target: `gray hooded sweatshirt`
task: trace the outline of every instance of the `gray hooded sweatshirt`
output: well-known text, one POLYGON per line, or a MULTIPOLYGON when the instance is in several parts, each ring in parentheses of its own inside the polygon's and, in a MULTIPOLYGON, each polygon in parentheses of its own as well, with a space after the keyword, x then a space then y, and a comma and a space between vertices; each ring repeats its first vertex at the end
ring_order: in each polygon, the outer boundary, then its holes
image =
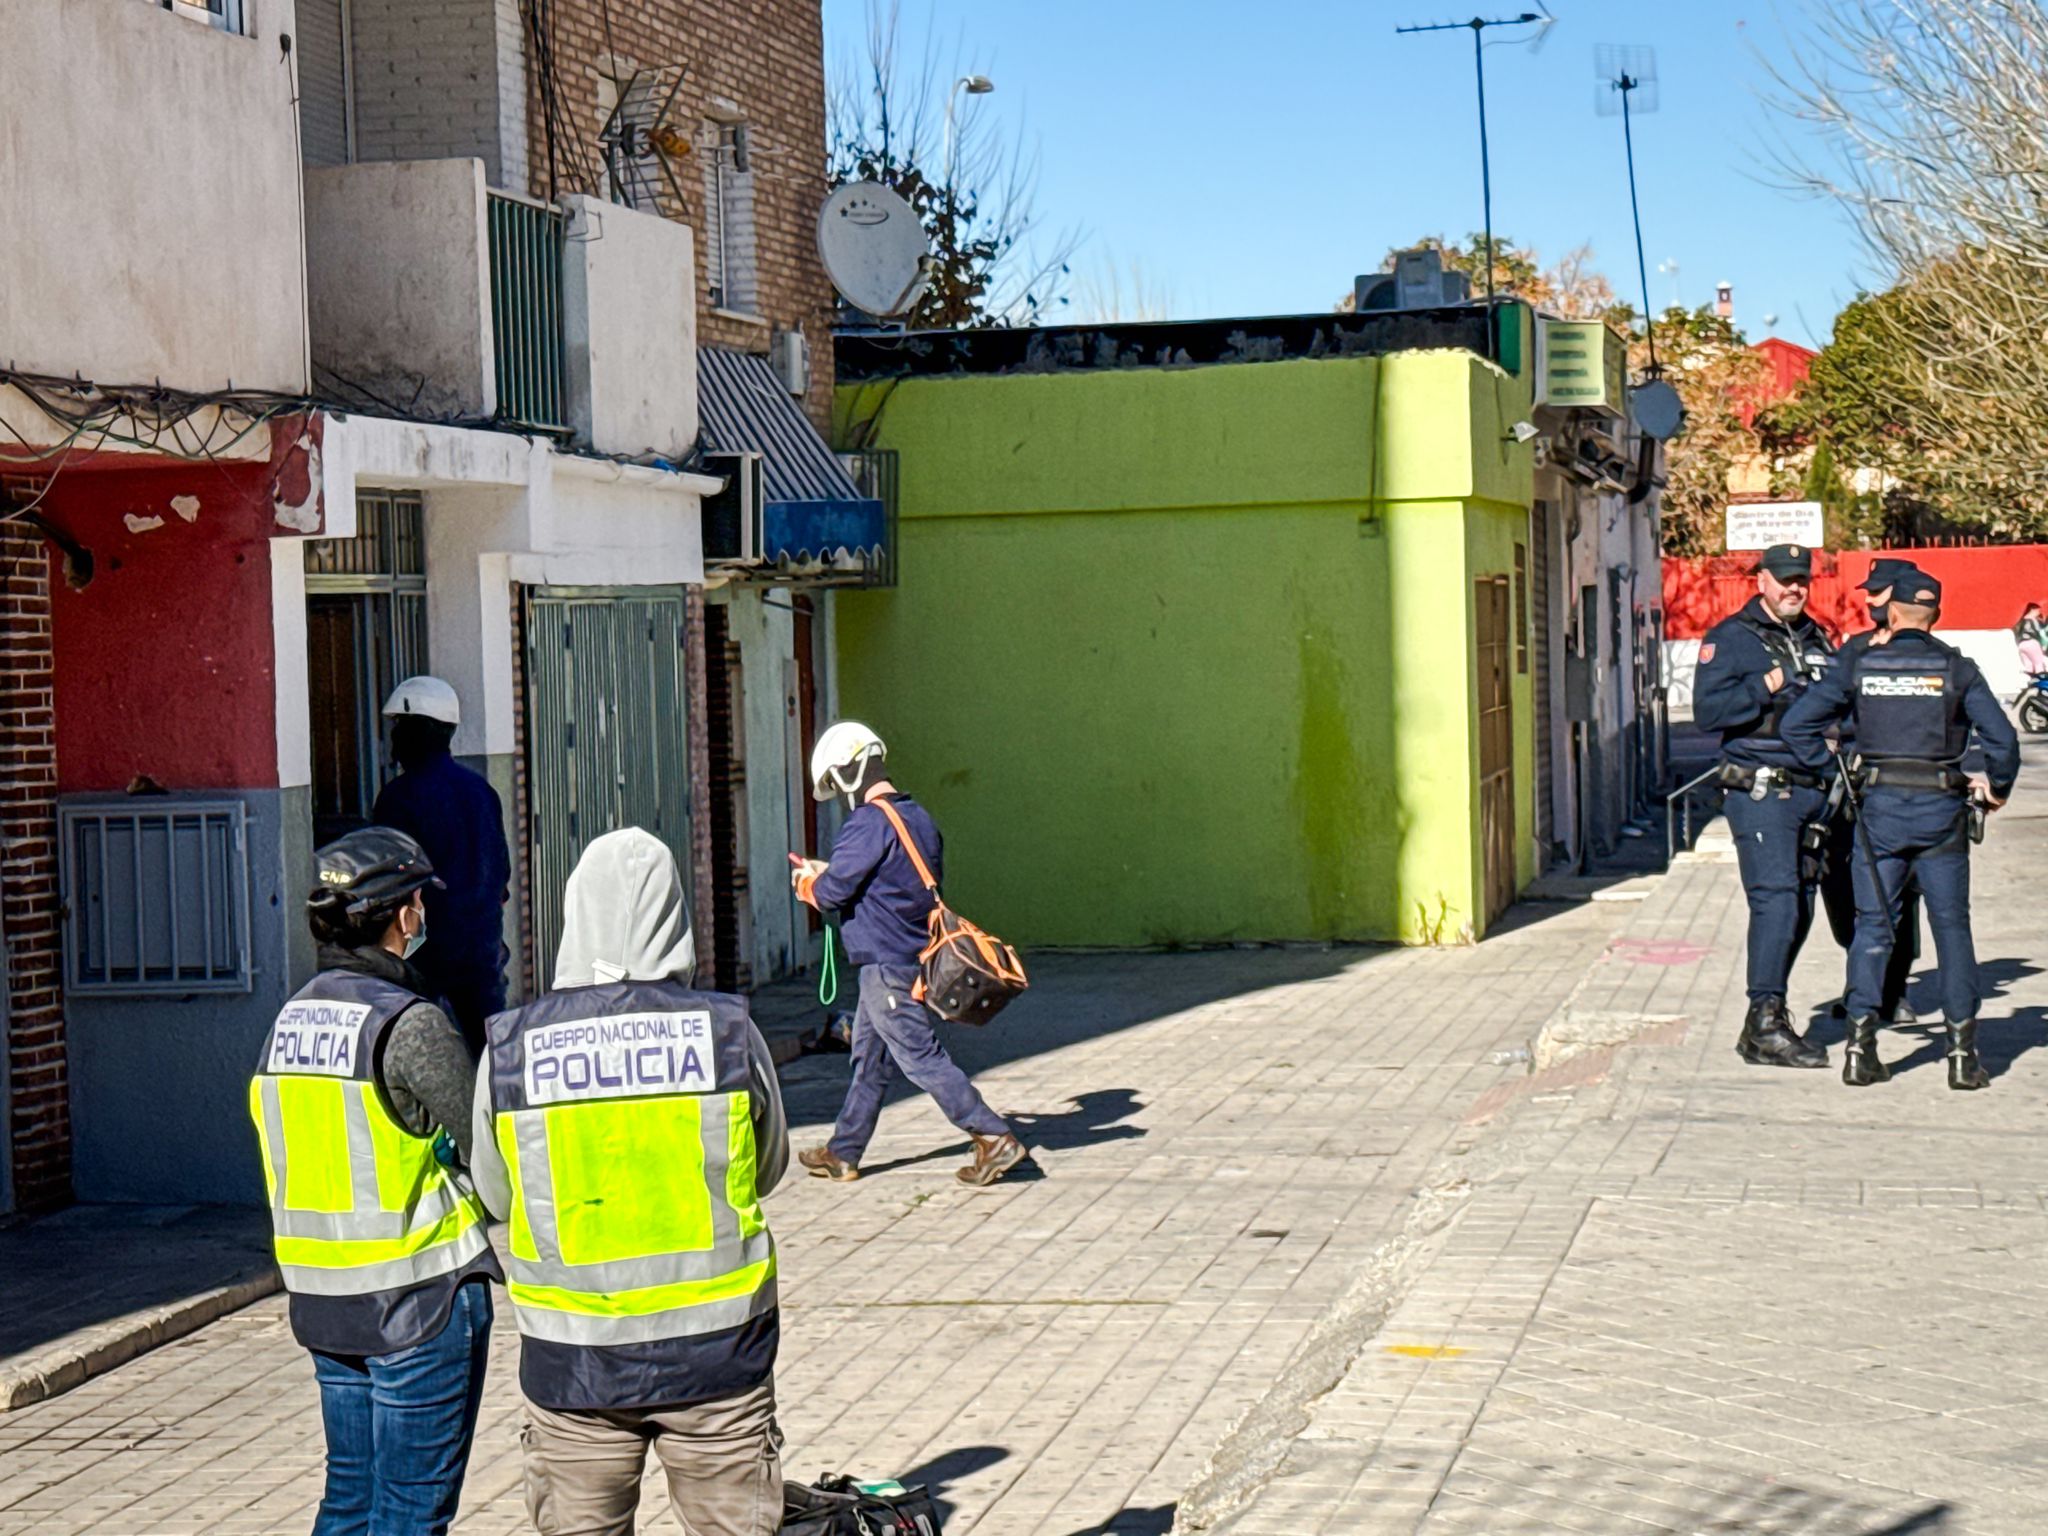
MULTIPOLYGON (((554 977, 555 990, 617 982, 674 980, 688 986, 696 964, 687 906, 674 857, 666 846, 646 831, 629 827, 597 838, 586 850, 566 885, 563 934, 554 977)), ((788 1164, 788 1132, 774 1064, 758 1027, 748 1026, 750 1101, 756 1145, 756 1190, 765 1197, 781 1181, 788 1164)), ((511 1180, 492 1131, 488 1051, 477 1076, 473 1110, 474 1138, 471 1164, 478 1192, 493 1216, 508 1218, 513 1202, 511 1180)))

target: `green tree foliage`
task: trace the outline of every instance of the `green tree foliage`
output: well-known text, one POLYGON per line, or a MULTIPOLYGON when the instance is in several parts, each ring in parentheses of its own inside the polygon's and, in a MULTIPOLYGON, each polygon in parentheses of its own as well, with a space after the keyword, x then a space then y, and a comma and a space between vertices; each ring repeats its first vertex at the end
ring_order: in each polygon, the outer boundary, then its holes
POLYGON ((1934 365, 1920 343, 1939 322, 1928 294, 1905 284, 1882 293, 1861 295, 1842 311, 1800 394, 1774 417, 1773 428, 1815 453, 1808 493, 1829 508, 1831 537, 1865 547, 1913 542, 1957 534, 2025 536, 2043 525, 2030 504, 2034 477, 2027 466, 2044 452, 2038 443, 2014 455, 1996 445, 2005 427, 1993 409, 1962 413, 1933 380, 1934 365), (1832 485, 1819 473, 1824 460, 1832 485))

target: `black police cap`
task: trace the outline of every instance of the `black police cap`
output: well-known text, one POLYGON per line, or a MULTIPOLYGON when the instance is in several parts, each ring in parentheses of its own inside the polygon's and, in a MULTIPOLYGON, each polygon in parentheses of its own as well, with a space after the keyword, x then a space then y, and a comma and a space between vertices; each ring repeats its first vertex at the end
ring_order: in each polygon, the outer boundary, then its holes
POLYGON ((1812 569, 1811 552, 1808 547, 1797 544, 1777 544, 1766 549, 1761 560, 1761 568, 1779 580, 1810 579, 1812 569))
POLYGON ((1901 578, 1894 586, 1893 601, 1926 606, 1938 606, 1941 600, 1942 586, 1936 578, 1916 570, 1909 576, 1901 578))
POLYGON ((400 903, 425 886, 442 886, 425 851, 406 833, 387 827, 373 826, 356 830, 317 851, 317 883, 307 898, 309 907, 343 906, 350 915, 361 915, 400 903))
POLYGON ((1875 561, 1867 578, 1861 585, 1861 589, 1867 592, 1873 592, 1897 585, 1900 581, 1909 577, 1923 575, 1911 560, 1893 557, 1883 557, 1875 561))

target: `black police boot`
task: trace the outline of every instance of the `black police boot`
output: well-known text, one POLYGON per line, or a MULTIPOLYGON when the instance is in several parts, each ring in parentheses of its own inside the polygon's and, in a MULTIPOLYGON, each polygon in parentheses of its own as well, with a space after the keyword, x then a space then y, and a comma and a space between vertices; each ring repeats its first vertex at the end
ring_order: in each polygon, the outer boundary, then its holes
POLYGON ((1782 999, 1765 999, 1752 1004, 1746 1015, 1737 1050, 1743 1060, 1752 1064, 1804 1068, 1824 1068, 1827 1064, 1826 1049, 1805 1040, 1793 1029, 1788 1011, 1782 999))
POLYGON ((1880 1025, 1875 1015, 1866 1015, 1849 1020, 1842 1081, 1849 1086, 1866 1086, 1888 1081, 1891 1073, 1878 1056, 1876 1038, 1880 1025))
POLYGON ((1948 1059, 1948 1083, 1951 1090, 1977 1090, 1989 1087, 1992 1079, 1980 1062, 1976 1046, 1977 1023, 1973 1020, 1951 1025, 1948 1059))

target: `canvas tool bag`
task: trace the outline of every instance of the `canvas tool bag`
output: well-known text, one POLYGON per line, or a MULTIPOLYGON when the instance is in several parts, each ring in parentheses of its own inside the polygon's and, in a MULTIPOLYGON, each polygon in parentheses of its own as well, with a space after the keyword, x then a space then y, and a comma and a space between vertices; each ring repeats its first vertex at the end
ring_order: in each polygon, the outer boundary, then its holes
POLYGON ((813 1485, 784 1481, 784 1515, 779 1536, 941 1536, 940 1522, 928 1492, 922 1487, 905 1488, 899 1484, 857 1484, 843 1475, 828 1475, 813 1485))
POLYGON ((938 884, 896 809, 884 798, 872 802, 887 816, 921 880, 933 897, 934 905, 929 921, 929 941, 920 956, 920 975, 912 996, 945 1021, 983 1026, 1028 986, 1028 978, 1016 950, 950 909, 939 894, 938 884))

